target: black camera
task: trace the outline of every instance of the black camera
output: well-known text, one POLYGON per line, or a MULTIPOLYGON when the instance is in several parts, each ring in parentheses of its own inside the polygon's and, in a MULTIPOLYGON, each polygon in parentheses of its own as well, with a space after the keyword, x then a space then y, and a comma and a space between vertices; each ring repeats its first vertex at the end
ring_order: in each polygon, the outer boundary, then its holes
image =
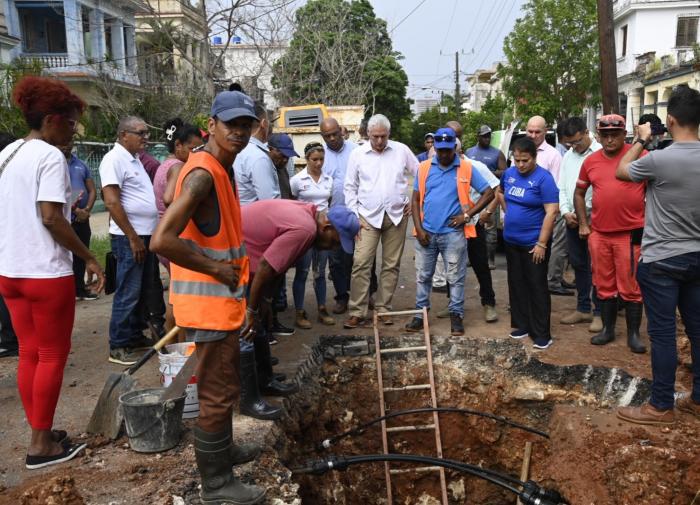
POLYGON ((651 123, 651 131, 652 135, 663 135, 667 132, 667 128, 663 124, 659 123, 651 123))

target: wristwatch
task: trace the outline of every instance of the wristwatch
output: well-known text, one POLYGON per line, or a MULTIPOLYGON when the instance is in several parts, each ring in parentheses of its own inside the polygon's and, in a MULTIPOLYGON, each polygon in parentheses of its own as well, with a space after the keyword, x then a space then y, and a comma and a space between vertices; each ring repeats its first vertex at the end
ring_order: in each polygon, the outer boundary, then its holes
POLYGON ((638 139, 635 139, 634 143, 638 143, 642 145, 642 147, 645 147, 647 143, 647 142, 640 138, 636 138, 638 139))

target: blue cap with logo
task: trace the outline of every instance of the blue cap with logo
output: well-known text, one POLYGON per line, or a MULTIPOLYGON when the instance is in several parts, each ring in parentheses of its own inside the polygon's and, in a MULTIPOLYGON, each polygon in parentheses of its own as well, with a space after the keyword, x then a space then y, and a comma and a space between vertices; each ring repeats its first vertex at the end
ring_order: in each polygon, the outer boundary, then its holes
POLYGON ((340 237, 341 246, 344 252, 348 254, 353 254, 354 248, 354 241, 360 229, 360 225, 357 215, 344 205, 337 205, 330 208, 327 214, 328 219, 337 231, 340 237))
POLYGON ((445 127, 437 130, 434 135, 434 149, 454 149, 456 146, 456 132, 451 128, 445 127))
POLYGON ((254 103, 252 99, 244 93, 237 91, 225 91, 217 94, 212 105, 211 112, 211 117, 216 117, 220 120, 226 122, 241 117, 246 117, 257 120, 254 109, 254 103))

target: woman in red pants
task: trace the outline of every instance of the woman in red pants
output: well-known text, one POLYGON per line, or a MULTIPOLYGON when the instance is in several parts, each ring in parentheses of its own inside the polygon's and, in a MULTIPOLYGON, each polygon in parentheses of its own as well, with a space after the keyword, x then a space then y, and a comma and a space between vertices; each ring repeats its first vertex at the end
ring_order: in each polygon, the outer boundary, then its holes
POLYGON ((37 77, 24 77, 13 90, 13 99, 22 112, 31 132, 25 137, 7 146, 0 155, 0 291, 9 309, 19 342, 18 389, 32 433, 26 456, 26 468, 35 469, 66 461, 76 456, 86 445, 71 443, 65 431, 51 429, 63 377, 63 372, 70 348, 75 309, 75 291, 72 270, 72 252, 85 260, 87 271, 98 275, 100 291, 104 283, 104 275, 95 258, 75 234, 70 224, 71 204, 79 198, 71 193, 69 174, 65 158, 56 146, 66 145, 72 138, 85 104, 63 84, 56 80, 37 77))

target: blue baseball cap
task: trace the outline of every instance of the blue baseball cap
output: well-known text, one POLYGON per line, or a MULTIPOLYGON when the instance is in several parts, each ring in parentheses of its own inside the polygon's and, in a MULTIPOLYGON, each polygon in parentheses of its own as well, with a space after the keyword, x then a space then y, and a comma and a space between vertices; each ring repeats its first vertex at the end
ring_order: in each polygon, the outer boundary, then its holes
POLYGON ((300 157, 294 149, 293 141, 289 135, 282 133, 276 133, 272 134, 268 140, 268 147, 274 147, 287 157, 300 157))
POLYGON ((222 121, 226 122, 241 117, 248 117, 252 119, 257 120, 254 109, 254 102, 250 97, 239 91, 225 91, 217 94, 212 105, 211 112, 211 117, 216 117, 222 121))
POLYGON ((445 127, 437 130, 434 135, 434 149, 454 149, 456 146, 456 132, 451 128, 445 127))
POLYGON ((330 208, 327 214, 328 219, 337 231, 340 237, 341 246, 344 252, 348 254, 353 254, 354 248, 354 241, 360 229, 360 224, 356 215, 344 205, 337 205, 330 208))

